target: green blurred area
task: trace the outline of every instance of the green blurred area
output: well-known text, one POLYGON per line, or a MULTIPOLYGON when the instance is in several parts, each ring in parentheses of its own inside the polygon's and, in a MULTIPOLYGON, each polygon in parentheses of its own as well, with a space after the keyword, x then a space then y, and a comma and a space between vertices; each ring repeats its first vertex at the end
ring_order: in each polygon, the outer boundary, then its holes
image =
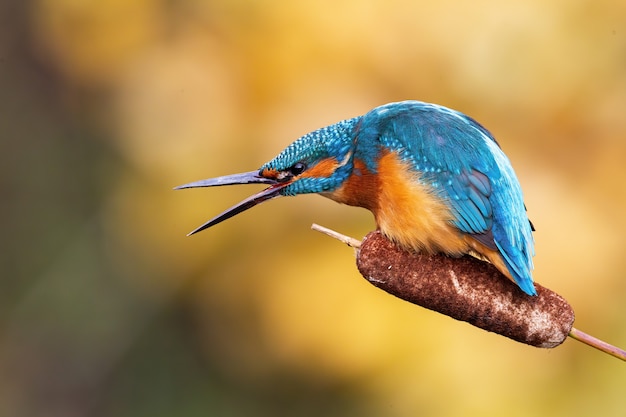
POLYGON ((364 3, 352 0, 313 3, 243 0, 111 0, 104 2, 69 0, 0 1, 0 285, 0 416, 503 416, 624 416, 624 364, 570 340, 552 351, 528 347, 405 303, 375 289, 357 274, 351 249, 308 230, 313 221, 359 238, 375 226, 366 211, 341 206, 314 195, 267 203, 190 239, 184 234, 253 191, 254 187, 173 192, 171 187, 197 179, 255 169, 300 135, 390 101, 416 99, 444 104, 473 116, 493 132, 513 162, 524 189, 529 214, 537 228, 536 280, 567 298, 577 313, 576 327, 617 345, 626 346, 626 258, 626 162, 626 3, 612 1, 414 2, 395 0, 364 3))

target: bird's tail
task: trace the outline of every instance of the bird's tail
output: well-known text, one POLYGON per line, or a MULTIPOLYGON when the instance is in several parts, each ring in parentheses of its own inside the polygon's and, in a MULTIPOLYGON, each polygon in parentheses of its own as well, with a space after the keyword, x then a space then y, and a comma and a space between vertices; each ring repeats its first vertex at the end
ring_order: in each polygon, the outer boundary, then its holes
POLYGON ((528 256, 517 248, 512 246, 504 248, 496 241, 496 245, 499 251, 499 256, 504 267, 505 268, 499 267, 497 268, 515 282, 523 291, 529 295, 537 295, 531 274, 532 266, 532 261, 529 256, 528 256))

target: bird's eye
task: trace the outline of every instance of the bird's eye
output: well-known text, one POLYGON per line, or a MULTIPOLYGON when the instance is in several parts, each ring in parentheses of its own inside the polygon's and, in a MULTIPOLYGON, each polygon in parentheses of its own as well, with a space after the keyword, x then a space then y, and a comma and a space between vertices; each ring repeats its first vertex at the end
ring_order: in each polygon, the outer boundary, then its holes
POLYGON ((300 174, 305 171, 306 167, 306 165, 305 164, 301 162, 298 162, 289 168, 289 172, 293 175, 295 176, 300 174))

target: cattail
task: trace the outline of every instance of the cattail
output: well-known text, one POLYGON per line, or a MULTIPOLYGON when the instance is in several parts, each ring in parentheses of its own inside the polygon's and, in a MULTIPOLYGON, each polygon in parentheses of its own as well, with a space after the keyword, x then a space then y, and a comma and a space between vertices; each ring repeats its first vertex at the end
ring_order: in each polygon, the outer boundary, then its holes
POLYGON ((507 279, 492 265, 469 256, 454 258, 438 254, 418 254, 406 252, 387 239, 379 232, 372 232, 363 241, 357 255, 357 265, 360 272, 370 283, 399 298, 468 323, 478 327, 536 347, 551 348, 558 346, 566 339, 574 323, 574 311, 564 298, 548 289, 536 284, 537 296, 530 296, 521 291, 514 283, 507 279))
POLYGON ((528 296, 490 264, 469 256, 454 258, 439 254, 423 254, 407 252, 386 238, 378 231, 369 233, 362 242, 316 224, 311 227, 357 249, 357 267, 364 278, 377 287, 401 299, 468 323, 485 330, 499 334, 519 342, 542 348, 553 348, 563 343, 568 336, 626 362, 626 351, 574 328, 574 311, 565 299, 551 290, 536 284, 537 296, 528 296))

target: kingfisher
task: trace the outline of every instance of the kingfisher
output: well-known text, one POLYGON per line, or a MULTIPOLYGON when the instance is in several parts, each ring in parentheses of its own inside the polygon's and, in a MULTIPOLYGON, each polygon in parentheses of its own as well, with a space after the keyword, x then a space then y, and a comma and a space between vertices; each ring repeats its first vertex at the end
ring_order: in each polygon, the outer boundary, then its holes
POLYGON ((388 238, 406 250, 424 253, 441 253, 456 257, 468 254, 489 262, 528 295, 536 295, 532 277, 534 249, 533 226, 527 216, 521 187, 510 162, 491 133, 471 117, 444 106, 417 101, 402 101, 381 105, 362 115, 308 133, 293 142, 275 157, 255 171, 206 179, 182 185, 176 189, 242 184, 267 184, 267 188, 228 209, 192 231, 191 235, 213 226, 263 202, 280 197, 316 193, 343 204, 366 208, 373 213, 378 229, 388 238))

